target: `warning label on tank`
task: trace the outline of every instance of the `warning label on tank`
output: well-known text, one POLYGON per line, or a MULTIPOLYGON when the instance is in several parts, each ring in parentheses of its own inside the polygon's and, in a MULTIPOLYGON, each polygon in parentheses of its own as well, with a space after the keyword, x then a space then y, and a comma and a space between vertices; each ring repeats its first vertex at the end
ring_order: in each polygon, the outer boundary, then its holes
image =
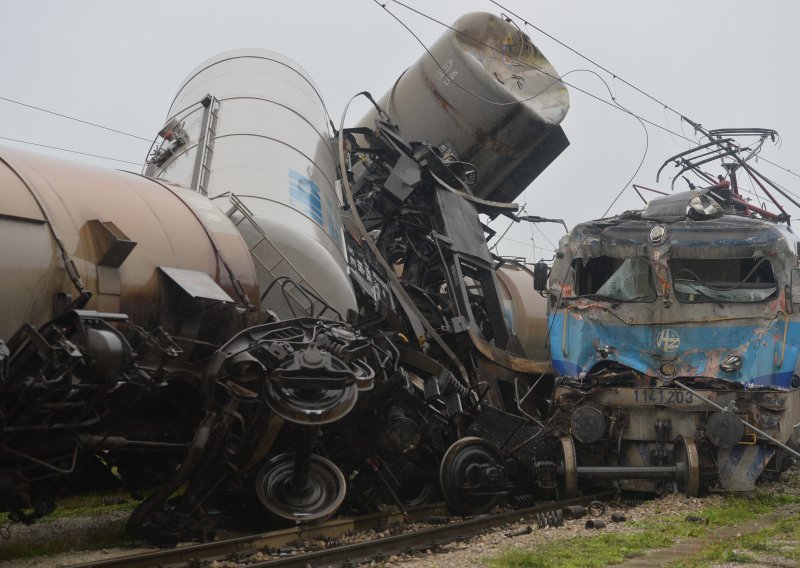
POLYGON ((323 226, 323 217, 320 192, 319 188, 313 181, 290 169, 289 172, 289 187, 290 205, 295 208, 304 213, 321 226, 323 226))

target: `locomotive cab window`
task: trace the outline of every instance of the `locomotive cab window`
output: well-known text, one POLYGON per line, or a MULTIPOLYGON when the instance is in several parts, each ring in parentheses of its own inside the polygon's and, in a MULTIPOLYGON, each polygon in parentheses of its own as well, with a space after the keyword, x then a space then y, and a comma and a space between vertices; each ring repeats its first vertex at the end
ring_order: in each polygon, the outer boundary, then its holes
POLYGON ((759 302, 775 297, 777 293, 777 285, 772 266, 766 257, 756 258, 745 258, 717 259, 671 259, 668 263, 676 296, 679 301, 688 303, 705 302, 759 302))
POLYGON ((645 302, 654 301, 657 296, 653 281, 652 269, 647 259, 643 257, 619 258, 602 256, 591 258, 577 258, 572 261, 573 292, 574 296, 621 302, 645 302))

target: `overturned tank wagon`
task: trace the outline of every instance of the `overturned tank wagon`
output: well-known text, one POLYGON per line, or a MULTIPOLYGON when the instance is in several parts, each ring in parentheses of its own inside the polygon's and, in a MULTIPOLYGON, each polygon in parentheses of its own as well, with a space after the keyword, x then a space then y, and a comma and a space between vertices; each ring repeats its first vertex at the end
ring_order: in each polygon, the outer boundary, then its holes
MULTIPOLYGON (((626 489, 654 491, 678 490, 692 496, 714 488, 737 491, 749 490, 760 477, 777 474, 799 456, 800 404, 798 296, 798 238, 782 213, 772 214, 746 203, 737 192, 735 171, 755 173, 743 158, 726 161, 727 178, 708 187, 655 198, 642 210, 581 224, 561 240, 549 281, 550 345, 557 379, 551 423, 562 428, 562 468, 574 483, 598 483, 617 478, 626 489)), ((727 140, 716 140, 711 151, 736 156, 727 140)))
MULTIPOLYGON (((368 388, 375 374, 369 362, 371 342, 338 320, 296 318, 276 323, 275 316, 261 309, 257 274, 247 245, 231 220, 202 195, 171 183, 124 172, 109 171, 22 152, 3 149, 0 168, 2 183, 2 260, 10 268, 4 282, 0 375, 0 503, 17 521, 30 522, 51 510, 54 497, 77 486, 111 487, 119 476, 132 491, 161 486, 132 516, 133 528, 167 540, 198 535, 198 527, 173 521, 183 510, 165 502, 174 489, 193 479, 187 500, 259 467, 269 452, 275 468, 291 460, 270 445, 285 422, 300 423, 292 418, 293 404, 301 404, 322 423, 339 418, 354 406, 359 389, 368 388), (297 387, 297 375, 314 377, 297 387)), ((344 485, 328 482, 342 477, 334 465, 309 453, 304 462, 317 464, 326 489, 306 514, 317 518, 331 515, 344 498, 344 485)), ((288 514, 277 496, 272 501, 281 513, 288 514)), ((293 433, 304 432, 304 424, 294 427, 293 433)))
POLYGON ((525 266, 492 256, 479 214, 515 216, 512 200, 568 144, 558 124, 569 106, 566 91, 541 53, 512 25, 486 13, 462 17, 432 50, 447 68, 433 69, 424 57, 401 78, 389 98, 354 127, 332 132, 323 100, 307 73, 287 57, 261 50, 240 50, 216 56, 195 69, 180 87, 141 175, 100 170, 3 149, 0 167, 0 259, 6 270, 0 351, 0 507, 26 523, 50 511, 55 498, 83 478, 96 485, 99 472, 135 491, 151 490, 129 519, 130 531, 161 542, 208 537, 216 524, 251 511, 277 522, 311 522, 327 518, 342 508, 362 511, 386 502, 402 507, 443 496, 458 513, 485 512, 510 495, 564 488, 550 454, 554 446, 544 422, 549 374, 548 352, 534 340, 546 327, 527 298, 534 274, 525 266), (426 132, 428 119, 441 125, 426 132))

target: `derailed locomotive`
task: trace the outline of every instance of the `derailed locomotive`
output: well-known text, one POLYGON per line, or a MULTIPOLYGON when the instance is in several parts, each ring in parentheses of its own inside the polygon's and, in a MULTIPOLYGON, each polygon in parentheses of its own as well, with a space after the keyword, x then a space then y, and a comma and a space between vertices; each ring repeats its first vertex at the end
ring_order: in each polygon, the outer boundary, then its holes
POLYGON ((380 498, 402 506, 432 498, 439 490, 459 513, 485 511, 510 493, 558 486, 555 462, 540 459, 549 452, 542 422, 547 357, 538 343, 545 329, 531 330, 535 308, 520 283, 530 282, 531 272, 490 255, 478 213, 514 215, 509 204, 568 144, 559 124, 569 106, 566 90, 547 60, 516 27, 485 13, 466 15, 407 73, 359 125, 330 135, 326 107, 309 77, 292 61, 271 52, 248 50, 222 54, 197 68, 180 88, 143 175, 104 171, 14 151, 2 151, 0 225, 4 270, 0 367, 0 506, 25 522, 49 512, 56 496, 83 480, 96 486, 102 474, 150 494, 129 519, 131 531, 161 540, 204 537, 216 511, 258 503, 274 518, 297 522, 324 519, 340 509, 350 486, 350 508, 370 507, 380 498))
POLYGON ((770 199, 781 190, 747 164, 772 131, 736 129, 707 133, 710 143, 669 160, 712 183, 708 187, 652 199, 644 209, 581 224, 561 240, 549 282, 550 343, 556 379, 551 422, 571 434, 562 438, 565 468, 573 482, 600 483, 613 478, 630 490, 665 491, 674 486, 692 497, 711 489, 746 491, 761 477, 778 474, 800 455, 800 350, 798 346, 799 241, 777 199, 778 214, 744 201, 737 186, 736 174, 749 175, 770 199), (698 167, 712 160, 721 160, 728 177, 714 179, 698 167), (727 134, 757 135, 761 140, 749 146, 736 144, 727 134))

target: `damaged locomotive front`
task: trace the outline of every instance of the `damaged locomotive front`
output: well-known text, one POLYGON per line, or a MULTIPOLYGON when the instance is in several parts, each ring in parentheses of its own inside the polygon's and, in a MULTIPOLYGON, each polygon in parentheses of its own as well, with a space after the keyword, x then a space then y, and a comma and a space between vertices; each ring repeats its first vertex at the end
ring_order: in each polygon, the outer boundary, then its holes
POLYGON ((797 320, 798 240, 791 227, 756 216, 739 203, 727 180, 706 188, 653 199, 644 210, 581 224, 561 240, 549 282, 550 343, 557 379, 552 420, 572 435, 563 440, 578 456, 565 465, 583 484, 618 478, 626 489, 652 491, 677 490, 693 496, 713 488, 738 491, 752 489, 758 478, 783 471, 797 454, 800 429, 799 324, 797 320))

